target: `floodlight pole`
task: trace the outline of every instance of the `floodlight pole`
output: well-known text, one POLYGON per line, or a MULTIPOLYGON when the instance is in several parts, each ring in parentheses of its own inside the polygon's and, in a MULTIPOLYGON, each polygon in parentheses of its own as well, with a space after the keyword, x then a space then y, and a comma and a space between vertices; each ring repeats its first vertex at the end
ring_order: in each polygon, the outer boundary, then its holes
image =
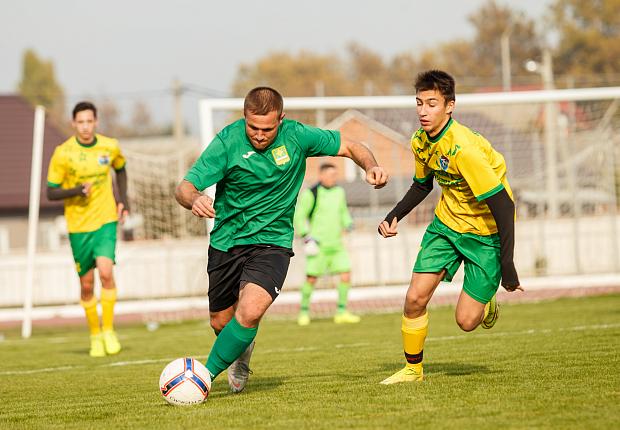
MULTIPOLYGON (((546 174, 546 187, 548 203, 548 217, 555 220, 559 215, 558 193, 559 189, 558 185, 557 152, 557 106, 555 102, 548 101, 545 104, 544 114, 545 118, 545 154, 546 164, 545 168, 546 174)), ((551 54, 549 48, 543 49, 543 59, 541 67, 541 73, 544 89, 548 91, 554 89, 553 75, 551 54)))
POLYGON ((22 338, 30 338, 32 331, 32 312, 34 273, 39 212, 41 179, 43 143, 44 139, 45 111, 43 106, 36 106, 34 118, 30 187, 29 210, 26 275, 24 295, 24 300, 22 330, 22 338))

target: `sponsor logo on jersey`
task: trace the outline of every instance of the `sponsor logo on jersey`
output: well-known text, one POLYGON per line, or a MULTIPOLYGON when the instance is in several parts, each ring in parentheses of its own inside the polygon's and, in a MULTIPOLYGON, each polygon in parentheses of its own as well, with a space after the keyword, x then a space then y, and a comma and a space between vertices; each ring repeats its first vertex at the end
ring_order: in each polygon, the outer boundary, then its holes
POLYGON ((255 151, 248 151, 247 153, 242 155, 243 158, 246 159, 250 158, 254 153, 255 155, 255 151))
POLYGON ((287 151, 285 146, 281 146, 272 150, 272 154, 275 161, 278 166, 285 164, 290 161, 290 159, 287 151))

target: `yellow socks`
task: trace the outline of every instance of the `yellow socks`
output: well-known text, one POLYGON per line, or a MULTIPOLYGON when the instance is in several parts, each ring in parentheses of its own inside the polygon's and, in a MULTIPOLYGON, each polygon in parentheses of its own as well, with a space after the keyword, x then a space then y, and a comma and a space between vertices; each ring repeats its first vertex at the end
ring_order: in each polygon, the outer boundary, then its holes
POLYGON ((108 331, 113 330, 114 306, 116 302, 117 294, 117 289, 115 288, 112 289, 102 288, 101 291, 102 318, 102 327, 104 331, 108 331))
POLYGON ((91 299, 86 301, 82 300, 80 302, 85 311, 86 319, 91 335, 101 334, 101 331, 99 323, 99 318, 97 310, 97 302, 94 296, 91 299))
POLYGON ((426 313, 419 317, 412 319, 402 316, 402 323, 401 330, 403 338, 404 353, 407 361, 407 367, 415 368, 418 372, 422 368, 423 350, 425 340, 428 330, 428 313, 426 313))

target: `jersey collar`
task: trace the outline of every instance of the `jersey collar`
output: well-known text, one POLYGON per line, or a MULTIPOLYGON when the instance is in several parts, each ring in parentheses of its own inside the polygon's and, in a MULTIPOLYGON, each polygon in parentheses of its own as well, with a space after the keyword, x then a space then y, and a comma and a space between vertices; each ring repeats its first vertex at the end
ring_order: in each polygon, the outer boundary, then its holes
POLYGON ((80 142, 77 136, 75 136, 75 139, 78 144, 83 147, 88 148, 94 147, 97 143, 97 135, 95 135, 94 138, 93 142, 89 144, 85 144, 80 142))
POLYGON ((449 120, 444 126, 440 132, 434 137, 432 137, 426 133, 429 141, 432 143, 436 143, 437 142, 442 138, 449 128, 453 122, 454 121, 452 117, 450 116, 449 120))

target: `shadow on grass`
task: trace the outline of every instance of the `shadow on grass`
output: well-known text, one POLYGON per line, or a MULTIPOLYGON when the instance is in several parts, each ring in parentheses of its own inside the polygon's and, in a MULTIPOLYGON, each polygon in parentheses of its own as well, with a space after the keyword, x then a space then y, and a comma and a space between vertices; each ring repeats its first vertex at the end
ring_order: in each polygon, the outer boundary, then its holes
POLYGON ((424 365, 425 374, 444 374, 448 376, 458 376, 482 373, 489 373, 490 371, 487 366, 457 362, 432 362, 424 365))
MULTIPOLYGON (((475 374, 488 373, 491 371, 487 366, 460 362, 431 362, 429 363, 424 363, 424 375, 436 374, 434 375, 441 374, 448 376, 459 376, 475 374)), ((388 372, 395 372, 401 369, 402 367, 395 366, 393 362, 382 366, 382 371, 388 372)))
MULTIPOLYGON (((252 393, 255 392, 261 392, 273 390, 282 385, 285 381, 285 377, 261 377, 251 376, 247 386, 244 392, 252 393)), ((211 394, 214 394, 218 396, 229 395, 235 395, 230 390, 227 379, 226 374, 224 373, 216 379, 215 383, 212 386, 211 394)))

